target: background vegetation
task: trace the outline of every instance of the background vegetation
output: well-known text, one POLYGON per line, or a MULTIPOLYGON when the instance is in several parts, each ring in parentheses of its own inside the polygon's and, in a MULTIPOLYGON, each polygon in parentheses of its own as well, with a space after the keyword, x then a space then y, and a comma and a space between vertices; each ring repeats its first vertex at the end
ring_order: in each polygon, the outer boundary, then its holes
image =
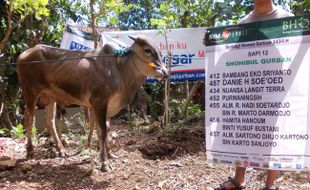
MULTIPOLYGON (((22 51, 39 43, 41 43, 59 47, 64 28, 68 20, 88 25, 93 27, 98 26, 110 28, 117 28, 121 30, 127 30, 131 29, 138 30, 161 28, 197 27, 204 26, 208 27, 221 25, 234 24, 243 16, 251 10, 253 5, 252 0, 237 0, 233 1, 225 0, 170 0, 166 1, 160 0, 85 0, 10 0, 2 0, 0 3, 0 101, 1 105, 0 128, 16 126, 21 123, 23 110, 23 105, 14 63, 17 57, 22 51)), ((295 14, 310 13, 310 0, 274 0, 275 4, 295 14)), ((154 85, 149 85, 154 89, 159 88, 154 85)))

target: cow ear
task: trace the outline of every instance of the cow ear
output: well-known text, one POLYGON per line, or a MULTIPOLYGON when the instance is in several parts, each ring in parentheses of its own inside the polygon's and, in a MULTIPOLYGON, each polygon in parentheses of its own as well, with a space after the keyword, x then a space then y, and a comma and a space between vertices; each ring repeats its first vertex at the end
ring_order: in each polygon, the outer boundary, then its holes
POLYGON ((134 41, 136 42, 137 41, 137 37, 130 35, 128 35, 129 37, 130 38, 134 41))

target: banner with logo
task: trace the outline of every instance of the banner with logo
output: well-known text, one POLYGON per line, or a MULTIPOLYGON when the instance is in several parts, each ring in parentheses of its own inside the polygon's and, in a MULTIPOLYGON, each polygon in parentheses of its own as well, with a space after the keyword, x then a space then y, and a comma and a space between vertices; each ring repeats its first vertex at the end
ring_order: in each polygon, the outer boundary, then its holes
POLYGON ((80 50, 85 51, 92 50, 94 47, 94 43, 91 31, 90 32, 90 28, 77 25, 73 24, 67 24, 66 27, 62 40, 60 47, 60 48, 72 50, 80 50))
POLYGON ((310 170, 310 104, 309 100, 310 44, 310 18, 308 14, 299 16, 240 25, 212 28, 206 30, 205 35, 206 67, 208 68, 206 76, 206 142, 207 158, 217 163, 231 164, 237 166, 271 169, 288 170, 310 170))
MULTIPOLYGON (((160 34, 158 30, 125 31, 107 31, 101 32, 101 39, 102 45, 112 42, 124 46, 129 46, 134 42, 127 35, 138 35, 142 34, 153 39, 160 49, 163 56, 163 62, 167 63, 168 61, 167 50, 169 49, 172 54, 172 75, 171 77, 172 81, 197 80, 205 80, 205 68, 204 47, 202 39, 206 28, 186 28, 181 29, 172 29, 167 31, 167 44, 165 37, 160 34)), ((72 25, 68 25, 62 41, 61 48, 69 49, 89 50, 93 45, 91 34, 80 30, 72 25)))
POLYGON ((172 81, 197 80, 204 80, 205 71, 204 48, 202 41, 202 37, 206 28, 190 28, 186 29, 185 28, 181 29, 172 29, 167 31, 167 44, 164 36, 159 34, 158 30, 127 31, 116 31, 112 32, 102 33, 102 39, 108 39, 112 38, 125 43, 129 47, 133 42, 127 35, 140 35, 142 34, 152 38, 161 50, 163 57, 163 62, 167 64, 168 62, 167 50, 170 50, 172 54, 172 75, 171 77, 172 81))

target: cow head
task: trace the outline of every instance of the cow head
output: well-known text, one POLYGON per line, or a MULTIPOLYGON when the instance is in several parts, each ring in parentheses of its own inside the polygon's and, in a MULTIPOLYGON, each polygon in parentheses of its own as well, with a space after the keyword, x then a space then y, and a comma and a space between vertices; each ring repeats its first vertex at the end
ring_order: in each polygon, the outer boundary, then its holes
POLYGON ((162 61, 161 53, 160 53, 159 49, 154 42, 144 36, 139 36, 135 37, 133 36, 129 36, 133 41, 134 39, 134 43, 131 47, 132 52, 139 58, 139 61, 136 61, 137 66, 140 71, 141 72, 145 75, 148 76, 153 77, 160 80, 168 78, 168 72, 165 66, 162 61))

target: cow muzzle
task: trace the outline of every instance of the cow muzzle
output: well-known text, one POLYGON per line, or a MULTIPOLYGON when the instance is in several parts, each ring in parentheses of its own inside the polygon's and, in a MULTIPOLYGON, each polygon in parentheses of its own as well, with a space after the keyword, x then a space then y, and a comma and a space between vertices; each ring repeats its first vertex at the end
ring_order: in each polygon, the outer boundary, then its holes
POLYGON ((148 66, 151 70, 154 70, 154 74, 155 76, 153 77, 159 80, 163 80, 168 78, 169 76, 168 72, 166 68, 161 65, 163 64, 156 64, 161 66, 157 66, 153 63, 149 63, 148 66))
POLYGON ((159 79, 160 80, 164 80, 168 78, 169 76, 168 72, 166 68, 157 68, 155 71, 155 78, 159 79))

